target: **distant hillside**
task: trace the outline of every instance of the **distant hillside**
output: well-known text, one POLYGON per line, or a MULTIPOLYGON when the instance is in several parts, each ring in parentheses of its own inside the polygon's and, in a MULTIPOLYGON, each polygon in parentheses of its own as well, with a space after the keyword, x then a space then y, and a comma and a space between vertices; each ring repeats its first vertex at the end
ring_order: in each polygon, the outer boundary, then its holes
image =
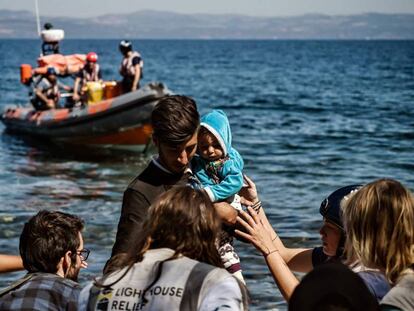
MULTIPOLYGON (((41 16, 42 23, 51 22, 55 27, 65 29, 66 38, 143 38, 222 39, 414 39, 414 14, 384 14, 372 13, 344 16, 333 16, 318 14, 312 14, 289 17, 257 17, 238 15, 182 14, 169 12, 155 11, 139 11, 131 14, 112 14, 89 18, 83 18, 53 17, 41 16)), ((18 11, 0 10, 0 38, 36 38, 36 25, 34 13, 27 11, 18 11)))

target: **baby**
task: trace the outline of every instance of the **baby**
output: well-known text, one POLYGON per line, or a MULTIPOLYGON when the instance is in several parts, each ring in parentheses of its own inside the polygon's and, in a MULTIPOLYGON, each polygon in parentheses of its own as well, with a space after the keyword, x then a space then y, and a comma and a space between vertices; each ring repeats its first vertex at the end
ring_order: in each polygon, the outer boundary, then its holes
MULTIPOLYGON (((224 112, 220 110, 214 110, 201 118, 201 125, 198 136, 198 154, 193 160, 193 170, 212 202, 228 201, 235 209, 241 209, 240 198, 237 194, 243 186, 243 176, 242 172, 244 163, 242 158, 236 149, 232 148, 232 139, 230 127, 228 119, 224 112)), ((232 245, 233 241, 233 237, 224 230, 220 238, 218 249, 224 265, 227 270, 244 282, 241 272, 240 261, 232 245)))
POLYGON ((242 172, 244 163, 242 158, 236 149, 231 146, 232 140, 229 122, 227 117, 222 110, 214 110, 201 118, 201 126, 198 137, 198 157, 195 157, 195 166, 193 166, 194 172, 206 191, 212 202, 226 201, 231 202, 233 207, 241 210, 240 199, 237 195, 243 185, 243 176, 242 172))

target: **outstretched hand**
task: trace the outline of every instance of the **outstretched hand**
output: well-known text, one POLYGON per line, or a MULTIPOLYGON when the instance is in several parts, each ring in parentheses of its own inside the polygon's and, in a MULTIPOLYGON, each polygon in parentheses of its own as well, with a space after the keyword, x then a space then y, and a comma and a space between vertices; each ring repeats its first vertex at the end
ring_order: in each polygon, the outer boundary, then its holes
POLYGON ((236 229, 235 233, 241 237, 249 241, 265 256, 277 250, 272 240, 272 234, 268 230, 265 225, 255 211, 250 207, 248 207, 249 214, 243 211, 240 211, 240 215, 243 217, 238 216, 237 219, 238 223, 245 229, 245 232, 236 229))

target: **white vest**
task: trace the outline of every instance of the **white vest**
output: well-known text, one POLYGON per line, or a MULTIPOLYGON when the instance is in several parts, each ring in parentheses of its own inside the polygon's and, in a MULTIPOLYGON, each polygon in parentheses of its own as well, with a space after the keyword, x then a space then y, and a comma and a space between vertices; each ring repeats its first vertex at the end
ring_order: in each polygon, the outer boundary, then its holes
POLYGON ((143 65, 143 61, 140 54, 138 52, 134 51, 132 51, 132 53, 128 56, 130 57, 126 57, 122 60, 121 67, 121 74, 124 76, 132 76, 132 78, 135 74, 135 66, 132 65, 132 61, 134 57, 138 57, 141 58, 139 65, 142 71, 143 65))
MULTIPOLYGON (((226 270, 202 263, 184 256, 174 260, 164 262, 161 275, 157 282, 147 290, 144 297, 144 291, 156 277, 159 266, 159 262, 171 257, 175 252, 170 249, 165 248, 146 251, 143 262, 137 262, 123 278, 109 289, 90 287, 84 289, 89 291, 88 310, 198 310, 203 301, 204 297, 222 283, 229 280, 238 287, 237 282, 226 270)), ((104 280, 104 284, 110 284, 118 280, 125 272, 127 267, 112 274, 104 280)), ((242 291, 237 288, 240 294, 240 310, 242 310, 242 291)))

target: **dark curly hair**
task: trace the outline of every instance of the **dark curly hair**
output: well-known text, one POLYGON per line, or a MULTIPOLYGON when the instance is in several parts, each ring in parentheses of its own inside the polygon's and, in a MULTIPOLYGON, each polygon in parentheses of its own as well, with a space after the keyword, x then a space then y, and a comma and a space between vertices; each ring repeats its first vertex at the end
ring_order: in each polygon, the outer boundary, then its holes
POLYGON ((173 145, 185 143, 187 141, 195 134, 199 127, 200 119, 195 101, 189 97, 178 95, 171 95, 163 98, 158 102, 153 111, 151 117, 153 129, 153 136, 159 141, 166 144, 173 145))
POLYGON ((62 212, 42 210, 25 223, 23 230, 20 237, 20 243, 19 248, 24 267, 30 272, 39 272, 56 273, 58 264, 60 260, 68 250, 72 252, 72 262, 76 262, 76 254, 80 244, 79 234, 82 230, 84 226, 83 222, 79 217, 62 212))

